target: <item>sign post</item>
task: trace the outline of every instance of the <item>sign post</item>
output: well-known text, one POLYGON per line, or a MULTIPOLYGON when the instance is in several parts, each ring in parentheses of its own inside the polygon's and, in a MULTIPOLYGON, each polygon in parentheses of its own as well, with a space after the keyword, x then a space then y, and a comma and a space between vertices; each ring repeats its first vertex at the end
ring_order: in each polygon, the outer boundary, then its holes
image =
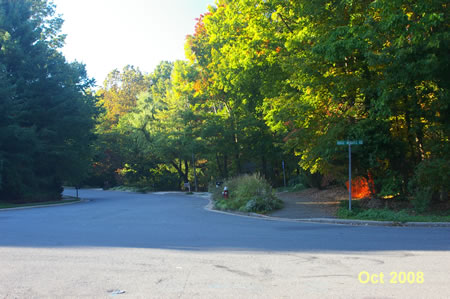
POLYGON ((350 141, 351 140, 346 140, 344 141, 337 141, 337 145, 348 145, 348 149, 349 165, 349 188, 348 186, 349 194, 349 211, 351 211, 351 206, 352 192, 351 169, 351 145, 362 145, 364 141, 360 140, 356 140, 350 141))

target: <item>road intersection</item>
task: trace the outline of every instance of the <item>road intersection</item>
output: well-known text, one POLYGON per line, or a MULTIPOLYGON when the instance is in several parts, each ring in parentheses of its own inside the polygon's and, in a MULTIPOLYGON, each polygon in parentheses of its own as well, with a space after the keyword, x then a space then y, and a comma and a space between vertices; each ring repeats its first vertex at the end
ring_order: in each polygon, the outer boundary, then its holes
MULTIPOLYGON (((80 195, 89 202, 66 206, 0 212, 0 298, 49 297, 105 297, 120 289, 126 292, 115 296, 155 298, 230 298, 380 298, 447 298, 450 294, 450 228, 378 227, 353 226, 272 221, 209 212, 203 208, 209 202, 203 198, 176 193, 143 194, 83 189, 80 195)), ((70 195, 73 190, 68 189, 65 194, 70 195)))

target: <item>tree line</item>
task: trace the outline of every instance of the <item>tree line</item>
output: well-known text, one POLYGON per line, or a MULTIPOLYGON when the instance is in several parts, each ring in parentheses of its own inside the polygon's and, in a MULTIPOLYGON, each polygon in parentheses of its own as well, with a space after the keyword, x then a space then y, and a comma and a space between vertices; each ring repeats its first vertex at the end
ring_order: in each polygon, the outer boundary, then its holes
MULTIPOLYGON (((95 118, 95 139, 88 149, 80 151, 76 157, 90 153, 90 165, 83 183, 108 187, 122 184, 158 190, 180 188, 184 182, 196 183, 200 189, 206 189, 210 182, 246 173, 258 172, 275 185, 282 185, 283 163, 291 182, 302 181, 316 187, 345 182, 347 170, 347 150, 336 145, 336 140, 363 140, 364 144, 355 149, 352 162, 355 175, 374 178, 373 190, 378 196, 419 195, 426 201, 433 197, 448 198, 450 165, 449 132, 449 40, 448 3, 440 0, 422 1, 393 0, 351 1, 219 0, 198 18, 194 33, 186 38, 186 61, 162 62, 149 75, 132 66, 110 72, 93 101, 84 84, 76 83, 74 98, 63 97, 91 109, 89 121, 83 121, 87 130, 95 118)), ((54 49, 55 42, 48 38, 43 41, 48 49, 54 49)), ((12 82, 1 89, 7 91, 12 82)))

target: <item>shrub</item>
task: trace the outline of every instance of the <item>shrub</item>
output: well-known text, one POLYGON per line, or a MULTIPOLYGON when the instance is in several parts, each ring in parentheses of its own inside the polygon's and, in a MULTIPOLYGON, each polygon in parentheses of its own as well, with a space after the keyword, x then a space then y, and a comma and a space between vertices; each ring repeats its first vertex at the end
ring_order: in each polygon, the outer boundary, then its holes
POLYGON ((433 193, 431 188, 427 187, 422 187, 424 188, 417 189, 417 190, 411 202, 412 202, 415 211, 419 213, 422 213, 426 211, 429 207, 431 202, 432 196, 433 193))
POLYGON ((450 189, 450 161, 443 159, 428 159, 423 161, 417 166, 415 170, 415 174, 408 187, 412 193, 416 193, 418 189, 426 189, 434 194, 440 193, 443 195, 447 193, 450 189))
POLYGON ((322 183, 324 177, 319 173, 315 173, 313 174, 308 171, 302 171, 300 174, 288 180, 288 187, 303 186, 303 189, 297 191, 300 191, 307 188, 314 188, 321 189, 323 188, 322 183))
POLYGON ((210 191, 213 195, 213 199, 215 200, 215 208, 222 210, 238 210, 244 212, 253 212, 266 213, 282 207, 282 201, 275 196, 269 183, 263 178, 256 174, 254 175, 243 175, 226 181, 223 186, 227 187, 229 191, 229 199, 223 199, 222 194, 223 188, 216 188, 212 185, 210 185, 210 191))
POLYGON ((450 161, 443 159, 428 159, 423 161, 416 167, 414 176, 408 185, 409 192, 413 195, 412 203, 416 212, 422 213, 429 209, 433 198, 440 198, 442 200, 448 200, 448 190, 450 190, 450 161))
POLYGON ((401 194, 403 181, 400 178, 400 174, 396 173, 398 172, 388 170, 383 178, 377 180, 377 185, 381 185, 381 189, 379 193, 378 192, 378 196, 382 197, 389 196, 396 196, 399 194, 401 194))

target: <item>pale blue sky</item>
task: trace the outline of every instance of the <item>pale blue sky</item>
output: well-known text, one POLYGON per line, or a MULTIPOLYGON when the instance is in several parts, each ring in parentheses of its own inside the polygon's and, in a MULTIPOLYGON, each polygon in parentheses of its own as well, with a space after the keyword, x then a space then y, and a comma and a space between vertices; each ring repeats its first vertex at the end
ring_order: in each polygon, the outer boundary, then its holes
POLYGON ((89 76, 95 78, 98 85, 102 85, 107 74, 115 68, 122 69, 127 63, 138 67, 145 72, 151 72, 159 62, 163 60, 174 61, 178 59, 184 59, 184 45, 186 35, 194 33, 195 19, 207 11, 208 5, 214 5, 214 0, 58 0, 54 0, 58 14, 63 14, 64 23, 63 32, 67 34, 66 44, 62 51, 69 62, 76 60, 86 64, 89 76))

